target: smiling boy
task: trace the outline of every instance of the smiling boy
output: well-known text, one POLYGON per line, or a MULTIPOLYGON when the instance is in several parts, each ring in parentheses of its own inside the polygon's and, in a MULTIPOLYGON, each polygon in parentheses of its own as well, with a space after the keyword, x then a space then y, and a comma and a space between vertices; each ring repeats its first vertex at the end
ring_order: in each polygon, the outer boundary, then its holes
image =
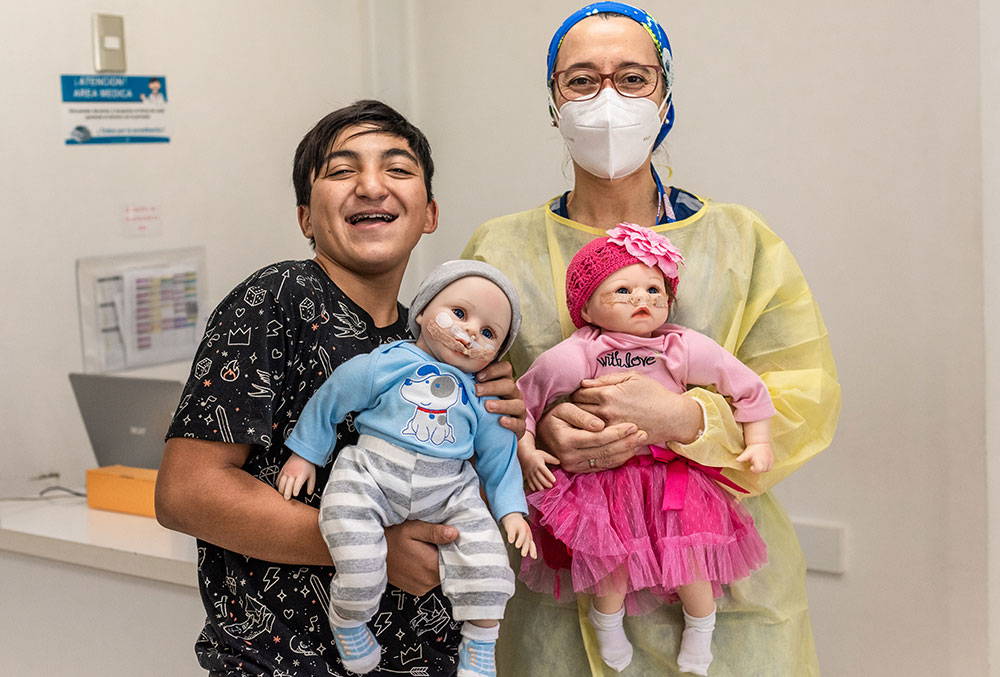
MULTIPOLYGON (((208 618, 195 647, 199 663, 213 675, 344 675, 326 617, 332 563, 318 526, 320 492, 287 502, 274 488, 279 468, 289 455, 283 444, 308 400, 341 362, 408 335, 408 313, 395 299, 411 251, 422 236, 437 229, 438 208, 431 191, 433 165, 426 137, 393 109, 377 101, 361 101, 327 115, 302 140, 296 151, 293 171, 299 228, 315 247, 314 259, 278 262, 253 273, 222 301, 210 318, 171 428, 157 480, 156 513, 162 525, 198 537, 199 586, 208 618)), ((438 546, 457 538, 453 527, 411 521, 386 530, 389 590, 381 598, 377 620, 386 649, 382 668, 387 676, 411 668, 414 655, 430 674, 455 674, 459 629, 438 586, 438 546)), ((477 394, 517 397, 506 365, 492 365, 479 375, 496 380, 476 384, 477 394)), ((524 405, 519 399, 489 400, 488 410, 505 415, 500 423, 520 432, 524 405)), ((337 427, 338 449, 358 440, 350 420, 337 427)), ((320 470, 319 486, 325 486, 327 470, 320 470)))

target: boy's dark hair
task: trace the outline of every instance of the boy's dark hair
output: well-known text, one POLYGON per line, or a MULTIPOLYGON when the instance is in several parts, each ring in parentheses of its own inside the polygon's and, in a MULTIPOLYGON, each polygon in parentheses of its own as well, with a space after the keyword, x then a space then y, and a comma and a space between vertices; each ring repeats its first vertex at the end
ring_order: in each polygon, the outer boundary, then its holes
POLYGON ((332 112, 319 121, 303 138, 296 149, 293 167, 293 182, 298 206, 309 206, 313 176, 317 176, 324 166, 332 142, 341 131, 348 127, 361 124, 371 127, 375 131, 395 135, 405 140, 413 151, 423 171, 428 202, 432 199, 432 179, 434 170, 430 146, 424 134, 399 113, 385 103, 375 100, 360 100, 352 104, 332 112))

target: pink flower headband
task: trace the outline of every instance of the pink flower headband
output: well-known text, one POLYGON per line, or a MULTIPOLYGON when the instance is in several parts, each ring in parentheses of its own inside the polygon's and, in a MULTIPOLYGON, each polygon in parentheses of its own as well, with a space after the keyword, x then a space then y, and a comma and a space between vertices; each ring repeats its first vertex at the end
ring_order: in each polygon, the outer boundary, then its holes
POLYGON ((676 296, 679 277, 679 264, 685 263, 682 254, 666 237, 646 228, 630 223, 620 223, 603 237, 596 238, 580 249, 570 262, 566 275, 566 297, 570 316, 575 326, 580 327, 586 324, 581 315, 582 308, 596 287, 614 271, 636 263, 641 263, 660 270, 672 295, 676 296))
POLYGON ((672 244, 668 238, 647 228, 629 223, 621 223, 607 232, 608 241, 624 248, 626 252, 648 266, 659 268, 675 294, 679 275, 679 269, 678 264, 684 264, 684 258, 679 249, 672 244))

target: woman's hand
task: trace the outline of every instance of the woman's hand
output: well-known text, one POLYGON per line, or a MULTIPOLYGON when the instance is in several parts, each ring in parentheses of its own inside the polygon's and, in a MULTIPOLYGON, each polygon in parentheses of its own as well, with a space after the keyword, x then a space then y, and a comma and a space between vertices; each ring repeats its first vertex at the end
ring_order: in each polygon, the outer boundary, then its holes
POLYGON ((476 395, 481 397, 492 396, 500 398, 496 400, 487 400, 485 404, 488 411, 501 415, 500 424, 504 427, 513 431, 519 439, 525 432, 525 424, 526 410, 521 394, 514 381, 512 368, 510 363, 501 361, 492 363, 476 374, 476 395))
POLYGON ((689 444, 697 438, 704 419, 700 405, 689 397, 672 392, 651 378, 630 372, 620 372, 604 375, 595 379, 586 379, 581 382, 581 387, 570 396, 570 401, 609 424, 615 424, 627 421, 633 423, 648 436, 648 443, 661 445, 671 442, 689 444))
POLYGON ((634 423, 624 422, 606 426, 600 418, 571 403, 567 402, 554 406, 536 424, 537 445, 548 450, 558 458, 560 465, 565 471, 575 473, 592 472, 620 466, 636 454, 637 448, 644 444, 647 436, 634 423))
POLYGON ((456 527, 440 524, 434 524, 418 521, 406 521, 401 524, 386 528, 387 552, 386 559, 388 582, 411 595, 422 596, 440 584, 439 560, 438 546, 452 542, 459 536, 456 527))
POLYGON ((568 472, 591 472, 620 466, 637 453, 643 453, 645 445, 672 442, 687 444, 695 440, 703 423, 703 413, 699 404, 690 398, 671 392, 654 380, 634 373, 621 372, 582 381, 581 387, 570 396, 570 401, 553 407, 537 424, 538 446, 547 449, 559 458, 562 468, 568 472))

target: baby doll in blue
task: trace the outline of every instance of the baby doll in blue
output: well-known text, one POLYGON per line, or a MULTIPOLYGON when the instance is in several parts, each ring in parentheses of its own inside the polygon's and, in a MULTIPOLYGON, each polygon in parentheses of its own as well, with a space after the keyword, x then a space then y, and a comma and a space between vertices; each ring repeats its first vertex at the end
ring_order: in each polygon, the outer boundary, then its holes
POLYGON ((451 601, 454 620, 464 620, 459 656, 459 677, 495 675, 493 659, 498 622, 513 591, 514 576, 495 520, 502 523, 510 539, 525 555, 534 553, 514 433, 500 427, 497 415, 487 412, 470 375, 505 354, 520 327, 519 300, 511 282, 494 267, 476 261, 450 261, 438 267, 424 280, 410 308, 409 327, 416 340, 394 342, 341 364, 309 401, 285 444, 294 453, 279 473, 278 488, 288 498, 305 484, 311 492, 316 466, 328 463, 336 446, 336 425, 354 411, 359 444, 346 447, 336 456, 320 505, 320 527, 337 570, 331 582, 329 617, 344 667, 362 674, 377 667, 381 651, 366 624, 376 612, 387 581, 385 527, 413 519, 458 526, 459 536, 454 542, 439 547, 443 592, 451 601), (482 502, 480 479, 490 508, 482 502))

